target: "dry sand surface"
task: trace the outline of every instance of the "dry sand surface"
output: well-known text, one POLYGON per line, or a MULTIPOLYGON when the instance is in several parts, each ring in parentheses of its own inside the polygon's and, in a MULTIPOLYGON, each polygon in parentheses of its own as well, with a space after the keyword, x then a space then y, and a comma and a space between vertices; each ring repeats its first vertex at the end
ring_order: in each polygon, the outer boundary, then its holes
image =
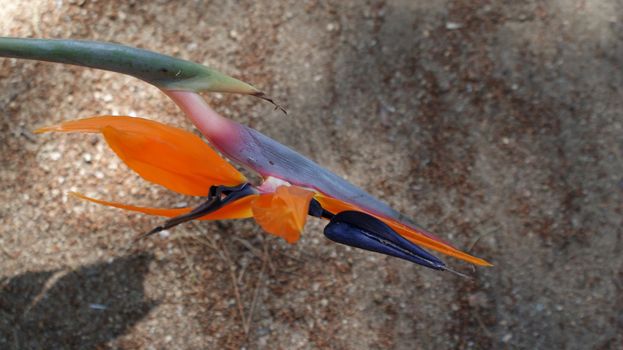
POLYGON ((141 180, 113 155, 101 138, 93 135, 32 135, 32 129, 64 120, 99 114, 136 115, 194 130, 176 106, 154 87, 123 75, 62 65, 0 58, 0 349, 623 349, 623 271, 622 238, 623 168, 623 5, 620 0, 484 1, 195 1, 3 1, 0 7, 0 36, 95 39, 120 42, 201 62, 260 87, 288 107, 288 118, 252 97, 212 94, 205 97, 224 115, 255 128, 292 147, 387 202, 439 236, 496 264, 494 268, 474 268, 448 257, 448 264, 472 278, 431 271, 399 260, 333 244, 322 236, 323 222, 310 220, 299 244, 292 245, 262 232, 252 220, 188 224, 133 246, 131 238, 163 220, 95 205, 67 197, 73 189, 97 197, 159 207, 198 203, 141 180))

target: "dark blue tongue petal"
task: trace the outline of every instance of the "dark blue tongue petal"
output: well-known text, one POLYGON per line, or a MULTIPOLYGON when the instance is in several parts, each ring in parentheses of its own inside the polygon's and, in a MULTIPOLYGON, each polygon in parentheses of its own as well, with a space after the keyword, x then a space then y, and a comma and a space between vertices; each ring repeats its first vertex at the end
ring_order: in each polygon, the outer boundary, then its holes
POLYGON ((399 235, 387 225, 373 216, 361 212, 353 211, 345 211, 334 216, 324 230, 324 233, 327 238, 335 242, 404 259, 430 268, 444 270, 446 265, 443 262, 420 247, 399 235))

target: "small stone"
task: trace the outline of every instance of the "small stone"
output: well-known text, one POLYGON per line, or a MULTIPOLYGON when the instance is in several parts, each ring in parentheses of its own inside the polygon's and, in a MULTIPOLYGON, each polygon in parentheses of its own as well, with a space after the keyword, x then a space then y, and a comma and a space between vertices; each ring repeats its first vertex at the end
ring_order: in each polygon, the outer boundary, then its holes
POLYGON ((106 310, 107 308, 107 306, 106 305, 95 303, 91 303, 93 304, 89 304, 89 308, 95 310, 106 310))
POLYGON ((463 24, 455 22, 447 22, 446 25, 446 29, 450 30, 454 30, 459 29, 463 27, 463 24))
POLYGON ((50 155, 50 159, 54 161, 59 160, 61 158, 61 154, 58 152, 51 152, 50 155))

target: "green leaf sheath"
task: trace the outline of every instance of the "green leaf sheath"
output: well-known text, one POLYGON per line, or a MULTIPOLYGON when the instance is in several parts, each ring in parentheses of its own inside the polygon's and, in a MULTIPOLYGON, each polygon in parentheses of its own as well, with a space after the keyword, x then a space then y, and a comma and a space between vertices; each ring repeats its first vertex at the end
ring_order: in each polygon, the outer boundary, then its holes
POLYGON ((263 95, 260 91, 248 84, 196 63, 145 50, 112 43, 90 41, 18 38, 0 37, 0 56, 54 62, 101 69, 130 75, 166 90, 178 90, 198 92, 206 91, 248 94, 258 96, 263 95))

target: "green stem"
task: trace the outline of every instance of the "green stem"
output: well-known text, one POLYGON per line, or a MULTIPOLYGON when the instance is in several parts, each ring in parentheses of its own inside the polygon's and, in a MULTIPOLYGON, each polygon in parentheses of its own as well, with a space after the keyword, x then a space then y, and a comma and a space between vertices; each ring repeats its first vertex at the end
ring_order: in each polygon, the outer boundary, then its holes
POLYGON ((130 75, 166 90, 178 90, 198 92, 207 91, 249 94, 264 98, 264 94, 251 85, 199 64, 145 50, 112 43, 91 41, 71 40, 37 39, 0 37, 0 56, 47 61, 96 68, 130 75))

